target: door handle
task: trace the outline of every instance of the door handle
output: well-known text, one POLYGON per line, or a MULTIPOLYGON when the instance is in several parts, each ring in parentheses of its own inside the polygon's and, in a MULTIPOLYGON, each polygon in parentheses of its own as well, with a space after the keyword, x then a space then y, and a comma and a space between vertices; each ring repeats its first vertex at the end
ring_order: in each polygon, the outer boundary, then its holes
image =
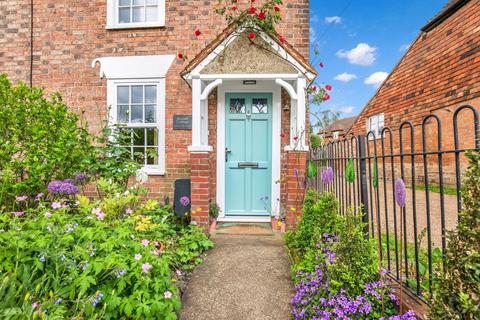
POLYGON ((228 156, 231 152, 231 151, 230 149, 226 147, 225 150, 225 162, 228 162, 228 156))

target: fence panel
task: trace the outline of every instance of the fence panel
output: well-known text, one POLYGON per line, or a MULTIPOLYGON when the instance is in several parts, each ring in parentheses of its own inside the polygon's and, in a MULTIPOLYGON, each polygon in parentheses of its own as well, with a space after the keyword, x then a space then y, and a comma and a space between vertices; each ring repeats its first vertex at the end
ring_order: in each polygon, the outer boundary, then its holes
POLYGON ((470 105, 463 105, 456 109, 452 116, 445 120, 445 115, 431 114, 425 117, 417 127, 411 122, 405 121, 395 130, 386 127, 379 132, 369 132, 364 136, 354 136, 338 141, 332 141, 311 152, 309 161, 315 161, 317 170, 316 176, 310 177, 307 186, 322 192, 333 192, 339 200, 339 214, 348 214, 348 209, 362 210, 366 236, 375 238, 378 243, 380 262, 390 275, 417 296, 425 300, 431 293, 433 272, 442 267, 442 261, 447 245, 445 236, 447 231, 455 228, 462 205, 461 198, 462 176, 466 166, 465 152, 474 149, 480 150, 480 136, 479 117, 477 109, 470 105), (407 188, 407 204, 403 209, 396 205, 395 194, 395 182, 396 178, 402 178, 407 188), (322 172, 331 167, 335 178, 331 184, 322 183, 322 172), (453 131, 453 140, 451 135, 445 135, 445 128, 453 131))

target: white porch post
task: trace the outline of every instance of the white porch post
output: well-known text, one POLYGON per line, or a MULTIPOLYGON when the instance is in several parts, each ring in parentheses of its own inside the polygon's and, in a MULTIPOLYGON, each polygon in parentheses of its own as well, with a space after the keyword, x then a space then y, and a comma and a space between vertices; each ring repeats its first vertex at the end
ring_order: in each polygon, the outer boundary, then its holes
POLYGON ((296 133, 293 133, 298 136, 298 140, 296 150, 308 150, 306 143, 306 90, 305 92, 306 84, 306 78, 300 77, 297 81, 297 85, 296 118, 296 133))
POLYGON ((206 101, 201 99, 202 93, 201 80, 199 76, 192 79, 192 145, 188 147, 188 150, 192 152, 207 152, 212 151, 212 147, 208 145, 207 132, 208 128, 207 127, 208 115, 206 111, 206 101))

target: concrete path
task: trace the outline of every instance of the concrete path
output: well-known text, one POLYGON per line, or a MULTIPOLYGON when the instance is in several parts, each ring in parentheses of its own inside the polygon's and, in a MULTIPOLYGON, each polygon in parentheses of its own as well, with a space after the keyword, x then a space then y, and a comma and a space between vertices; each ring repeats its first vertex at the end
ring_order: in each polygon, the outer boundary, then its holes
POLYGON ((292 284, 290 280, 290 266, 284 250, 284 243, 280 235, 257 235, 218 234, 212 237, 216 246, 208 255, 204 263, 195 270, 183 298, 183 308, 180 314, 180 320, 220 320, 224 319, 233 320, 290 320, 290 302, 292 291, 292 284))

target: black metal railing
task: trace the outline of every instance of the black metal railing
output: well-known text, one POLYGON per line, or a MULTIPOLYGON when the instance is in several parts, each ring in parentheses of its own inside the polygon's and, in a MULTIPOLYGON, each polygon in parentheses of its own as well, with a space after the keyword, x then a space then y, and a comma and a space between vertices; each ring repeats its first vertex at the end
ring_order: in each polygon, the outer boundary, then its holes
POLYGON ((316 175, 308 179, 308 187, 316 189, 320 192, 329 191, 336 195, 340 204, 339 210, 341 214, 346 214, 350 208, 364 211, 363 220, 366 225, 366 234, 378 241, 379 257, 383 266, 391 276, 423 300, 428 300, 432 287, 432 276, 435 270, 442 268, 442 261, 446 248, 446 232, 456 227, 458 215, 462 208, 461 192, 463 173, 467 163, 465 155, 466 150, 480 149, 480 138, 479 115, 477 109, 470 105, 462 105, 452 113, 446 112, 427 115, 417 127, 410 121, 402 122, 396 130, 384 127, 379 134, 371 131, 366 135, 349 137, 342 140, 332 141, 315 150, 311 150, 309 161, 313 161, 317 167, 316 175), (395 204, 395 182, 396 178, 402 178, 407 186, 407 204, 403 209, 395 204), (335 177, 331 184, 324 184, 321 179, 322 171, 327 167, 332 167, 335 177), (355 172, 346 177, 346 170, 355 172), (453 141, 451 135, 444 133, 453 131, 453 141), (426 243, 422 242, 426 235, 426 243))

